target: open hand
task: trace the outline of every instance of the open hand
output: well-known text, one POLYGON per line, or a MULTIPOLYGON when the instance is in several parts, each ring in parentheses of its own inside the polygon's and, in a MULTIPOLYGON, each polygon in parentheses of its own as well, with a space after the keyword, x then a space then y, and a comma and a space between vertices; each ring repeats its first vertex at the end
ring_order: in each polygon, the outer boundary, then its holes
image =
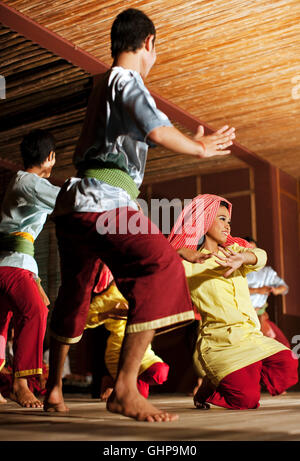
POLYGON ((227 124, 220 129, 210 135, 203 136, 204 131, 202 126, 199 126, 196 134, 194 137, 195 141, 199 142, 204 146, 205 152, 203 157, 209 157, 217 155, 227 155, 231 153, 231 151, 225 149, 234 143, 232 141, 235 137, 235 128, 230 128, 227 124))
POLYGON ((281 285, 276 287, 275 286, 269 287, 271 293, 275 295, 279 295, 284 294, 287 292, 287 287, 285 285, 281 285))
POLYGON ((219 264, 224 267, 229 268, 228 270, 223 273, 225 274, 223 274, 225 278, 229 277, 232 273, 240 267, 241 267, 244 262, 244 257, 243 253, 237 253, 232 250, 228 248, 225 249, 221 247, 218 249, 223 253, 225 257, 224 258, 220 256, 216 253, 211 253, 216 257, 218 264, 219 264))

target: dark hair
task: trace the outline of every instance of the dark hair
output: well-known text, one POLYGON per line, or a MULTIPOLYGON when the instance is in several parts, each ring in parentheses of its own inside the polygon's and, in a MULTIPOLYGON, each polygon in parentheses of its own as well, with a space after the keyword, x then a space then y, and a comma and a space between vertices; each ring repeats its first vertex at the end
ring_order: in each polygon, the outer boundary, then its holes
POLYGON ((148 16, 138 9, 129 8, 118 15, 112 24, 111 33, 111 52, 112 58, 116 58, 121 52, 135 51, 141 48, 145 39, 150 35, 156 35, 155 27, 152 21, 148 17, 148 16))
POLYGON ((220 204, 220 206, 224 206, 225 207, 229 210, 229 204, 226 202, 225 201, 221 201, 220 204))
POLYGON ((257 245, 258 245, 256 240, 250 236, 245 236, 247 237, 243 237, 243 239, 251 243, 252 242, 256 244, 257 245))
POLYGON ((26 135, 24 137, 20 145, 21 154, 23 161, 25 169, 29 168, 33 166, 38 166, 42 165, 51 152, 51 151, 55 151, 55 139, 51 133, 45 130, 40 129, 36 129, 31 131, 26 135))

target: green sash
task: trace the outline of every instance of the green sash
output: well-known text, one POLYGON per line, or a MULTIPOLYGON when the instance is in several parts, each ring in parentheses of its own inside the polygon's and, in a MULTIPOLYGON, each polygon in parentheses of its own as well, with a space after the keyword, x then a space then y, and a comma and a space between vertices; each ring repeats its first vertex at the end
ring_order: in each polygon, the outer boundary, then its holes
POLYGON ((264 305, 259 308, 260 309, 256 311, 258 316, 263 315, 263 314, 266 310, 268 306, 268 303, 265 303, 264 305))
POLYGON ((139 196, 139 190, 136 185, 132 178, 125 172, 119 169, 114 168, 110 169, 106 168, 94 169, 90 168, 83 172, 83 177, 91 177, 104 182, 110 185, 121 188, 127 192, 134 201, 139 196))
POLYGON ((0 251, 11 251, 18 252, 30 255, 30 256, 34 257, 34 244, 30 241, 23 237, 17 235, 2 233, 0 233, 0 251))

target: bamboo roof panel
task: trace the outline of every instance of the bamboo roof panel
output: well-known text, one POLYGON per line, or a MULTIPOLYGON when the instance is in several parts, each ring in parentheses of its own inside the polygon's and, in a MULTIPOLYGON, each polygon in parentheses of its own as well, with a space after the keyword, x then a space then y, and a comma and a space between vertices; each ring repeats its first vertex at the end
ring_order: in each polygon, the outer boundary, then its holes
POLYGON ((90 0, 55 0, 50 3, 45 0, 3 0, 7 4, 91 54, 107 65, 111 65, 110 48, 110 28, 113 20, 118 13, 128 6, 142 9, 153 19, 157 30, 157 61, 146 82, 150 89, 216 129, 226 123, 236 127, 238 142, 276 166, 295 177, 300 177, 300 132, 299 128, 300 100, 292 97, 293 79, 300 77, 299 43, 300 35, 300 0, 263 0, 256 2, 249 0, 174 0, 170 3, 165 0, 100 1, 90 0))
MULTIPOLYGON (((24 38, 5 27, 0 26, 0 37, 6 37, 6 41, 0 42, 0 50, 6 52, 0 54, 0 68, 4 70, 7 82, 7 98, 1 101, 0 126, 0 158, 8 160, 14 165, 21 165, 20 158, 19 145, 24 134, 33 129, 42 127, 51 131, 57 140, 57 161, 53 171, 55 179, 63 180, 77 173, 71 161, 81 129, 85 114, 88 97, 92 84, 90 76, 86 72, 24 38), (6 44, 10 44, 8 54, 6 44)), ((206 160, 184 156, 159 148, 149 150, 148 162, 145 175, 145 183, 153 182, 158 179, 193 174, 205 166, 205 171, 212 171, 216 168, 242 168, 247 166, 243 162, 232 156, 225 158, 206 160)), ((193 135, 189 130, 174 121, 175 126, 188 135, 193 135)))

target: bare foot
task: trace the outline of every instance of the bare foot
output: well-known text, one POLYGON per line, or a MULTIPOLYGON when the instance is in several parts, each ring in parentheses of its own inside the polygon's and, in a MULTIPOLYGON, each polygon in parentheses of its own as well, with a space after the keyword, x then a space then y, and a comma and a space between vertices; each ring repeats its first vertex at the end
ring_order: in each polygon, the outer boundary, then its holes
POLYGON ((69 408, 65 405, 62 391, 61 387, 57 386, 54 386, 54 387, 48 390, 45 397, 44 402, 44 411, 49 412, 68 412, 69 408))
POLYGON ((0 394, 0 404, 8 403, 7 402, 7 400, 3 397, 1 393, 0 394))
POLYGON ((117 394, 115 389, 107 401, 107 407, 108 411, 121 414, 124 416, 130 417, 138 421, 153 422, 169 422, 178 420, 178 415, 168 413, 158 409, 151 404, 145 398, 141 396, 137 390, 129 391, 128 390, 124 393, 117 394))
POLYGON ((32 392, 28 389, 23 388, 21 389, 16 389, 11 392, 9 396, 13 401, 18 403, 21 407, 28 408, 42 408, 43 404, 40 400, 38 400, 32 392))

